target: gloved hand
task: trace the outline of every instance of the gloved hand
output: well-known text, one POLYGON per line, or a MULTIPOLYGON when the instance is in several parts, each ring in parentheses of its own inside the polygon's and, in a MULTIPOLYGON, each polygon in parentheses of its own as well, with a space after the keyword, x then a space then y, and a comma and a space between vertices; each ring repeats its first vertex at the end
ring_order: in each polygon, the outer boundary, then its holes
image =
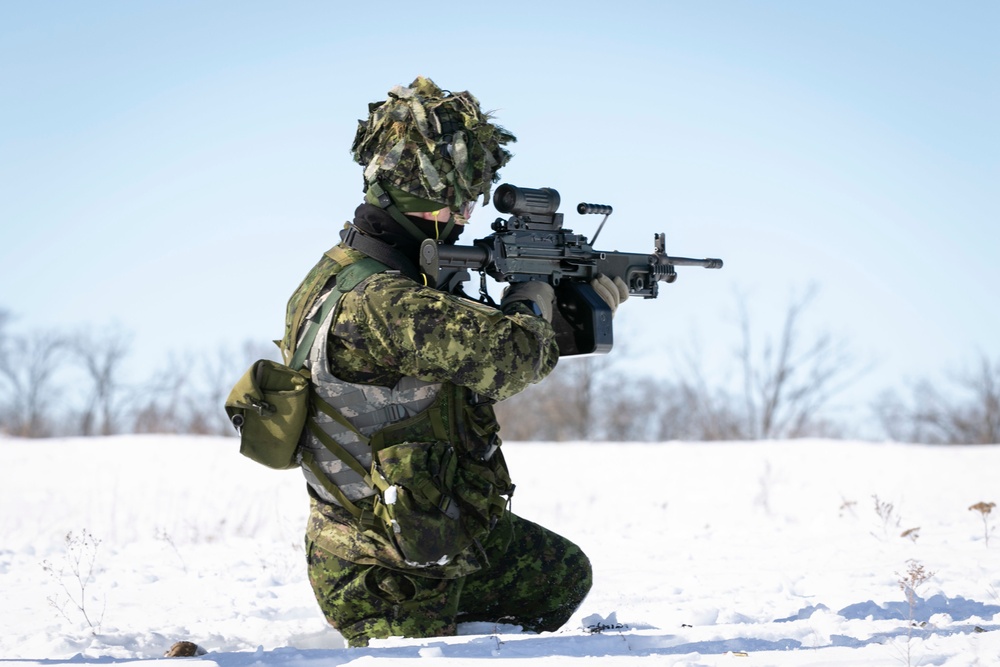
POLYGON ((535 281, 512 283, 505 291, 501 300, 501 310, 505 310, 505 306, 520 301, 531 302, 537 306, 541 317, 551 323, 555 299, 554 288, 546 282, 535 281))
POLYGON ((615 277, 613 280, 607 276, 599 273, 591 282, 591 286, 595 291, 608 305, 611 309, 613 316, 619 304, 627 300, 629 296, 628 288, 624 281, 619 277, 615 277))

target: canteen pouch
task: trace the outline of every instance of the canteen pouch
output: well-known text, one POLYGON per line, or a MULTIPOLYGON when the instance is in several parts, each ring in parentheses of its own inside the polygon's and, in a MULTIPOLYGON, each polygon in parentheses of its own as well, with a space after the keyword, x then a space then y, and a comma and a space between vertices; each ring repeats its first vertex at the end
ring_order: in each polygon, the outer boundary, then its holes
POLYGON ((274 361, 263 359, 254 363, 233 387, 225 404, 226 412, 241 438, 240 453, 270 468, 282 470, 297 467, 296 450, 309 413, 309 376, 274 361))

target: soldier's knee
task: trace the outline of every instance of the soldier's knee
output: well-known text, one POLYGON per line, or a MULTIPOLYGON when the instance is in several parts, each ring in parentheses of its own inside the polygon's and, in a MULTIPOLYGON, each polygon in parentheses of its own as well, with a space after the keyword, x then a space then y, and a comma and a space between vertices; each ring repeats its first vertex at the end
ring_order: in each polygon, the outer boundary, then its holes
POLYGON ((590 560, 583 551, 577 548, 572 560, 567 569, 567 574, 563 589, 566 590, 565 606, 570 607, 574 610, 580 605, 591 589, 593 582, 593 570, 590 560))
POLYGON ((581 562, 579 566, 579 578, 577 586, 579 593, 580 603, 584 599, 591 589, 593 582, 593 572, 591 563, 588 557, 581 550, 580 554, 581 558, 581 562))

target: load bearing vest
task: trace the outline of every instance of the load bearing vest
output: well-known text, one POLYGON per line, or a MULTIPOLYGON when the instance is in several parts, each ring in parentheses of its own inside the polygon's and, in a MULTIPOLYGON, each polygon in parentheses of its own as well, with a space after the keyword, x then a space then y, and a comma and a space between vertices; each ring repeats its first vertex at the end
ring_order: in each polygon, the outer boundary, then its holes
POLYGON ((329 363, 327 337, 336 311, 332 310, 323 322, 312 345, 306 364, 310 371, 315 399, 321 402, 300 444, 300 457, 313 465, 302 465, 308 484, 323 501, 336 504, 344 504, 329 488, 331 482, 351 502, 375 495, 369 476, 372 460, 371 437, 387 426, 418 415, 433 406, 443 384, 427 382, 411 377, 404 377, 393 387, 357 384, 341 380, 332 373, 329 363), (329 446, 330 440, 339 445, 350 458, 338 457, 329 446))
POLYGON ((376 492, 370 476, 373 446, 372 438, 386 427, 422 413, 433 405, 442 387, 440 382, 427 382, 411 377, 403 377, 392 387, 347 382, 336 376, 330 368, 327 340, 341 298, 348 290, 363 289, 372 276, 388 269, 382 264, 368 258, 342 266, 332 287, 320 294, 305 317, 306 324, 298 341, 296 357, 309 371, 314 410, 301 439, 298 458, 308 484, 321 500, 353 509, 353 502, 373 496, 376 492))
MULTIPOLYGON (((290 366, 309 368, 312 409, 298 447, 297 459, 311 488, 320 500, 346 508, 362 525, 397 527, 398 510, 388 508, 393 504, 398 480, 438 509, 453 527, 432 526, 441 533, 440 545, 462 544, 447 532, 459 529, 472 542, 490 530, 504 511, 514 488, 499 448, 498 426, 491 401, 453 383, 424 381, 405 376, 392 387, 351 383, 336 376, 330 365, 327 341, 343 293, 364 289, 373 276, 387 267, 369 258, 346 263, 331 257, 341 267, 333 267, 323 282, 336 273, 334 286, 323 291, 307 311, 290 366), (400 461, 393 457, 401 452, 425 446, 432 463, 432 481, 423 476, 398 478, 400 461), (393 470, 383 470, 383 450, 392 451, 393 470)), ((407 545, 404 537, 398 537, 403 554, 416 554, 414 562, 438 562, 437 552, 429 559, 420 544, 407 545)), ((428 542, 426 529, 417 542, 428 542)))

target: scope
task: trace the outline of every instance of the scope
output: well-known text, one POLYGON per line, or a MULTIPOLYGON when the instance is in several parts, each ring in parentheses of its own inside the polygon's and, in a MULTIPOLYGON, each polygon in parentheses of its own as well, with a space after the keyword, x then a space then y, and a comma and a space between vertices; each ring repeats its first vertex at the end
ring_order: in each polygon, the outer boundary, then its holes
POLYGON ((551 216, 555 214, 560 204, 560 196, 558 192, 551 188, 534 189, 530 188, 522 188, 508 184, 503 184, 494 192, 493 205, 500 213, 512 213, 518 216, 526 215, 551 216))

